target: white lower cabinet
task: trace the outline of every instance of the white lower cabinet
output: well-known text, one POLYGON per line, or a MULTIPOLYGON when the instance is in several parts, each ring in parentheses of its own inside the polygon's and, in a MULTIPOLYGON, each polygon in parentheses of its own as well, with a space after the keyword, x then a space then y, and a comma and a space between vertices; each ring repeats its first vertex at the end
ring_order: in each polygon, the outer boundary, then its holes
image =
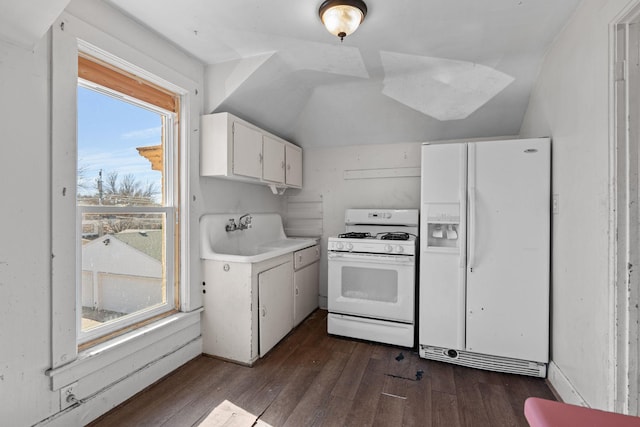
POLYGON ((202 261, 202 286, 204 306, 202 318, 203 353, 249 366, 263 356, 294 328, 294 303, 298 323, 318 306, 318 262, 319 250, 314 246, 294 253, 290 253, 256 263, 244 263, 206 260, 202 261), (294 279, 298 290, 294 292, 294 279))
POLYGON ((294 326, 299 324, 318 307, 319 289, 319 263, 320 253, 319 246, 317 245, 298 251, 294 253, 294 268, 293 281, 294 296, 293 300, 294 326))
POLYGON ((260 337, 259 348, 259 354, 261 358, 271 349, 285 336, 289 333, 293 327, 293 299, 285 296, 291 295, 292 287, 292 263, 288 262, 258 274, 259 327, 259 333, 260 337))

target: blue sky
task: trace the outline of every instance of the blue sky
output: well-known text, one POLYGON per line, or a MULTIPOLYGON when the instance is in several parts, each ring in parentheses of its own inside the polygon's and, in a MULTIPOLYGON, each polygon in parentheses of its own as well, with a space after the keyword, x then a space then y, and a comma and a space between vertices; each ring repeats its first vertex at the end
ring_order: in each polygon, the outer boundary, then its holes
POLYGON ((162 188, 160 172, 151 170, 150 162, 138 154, 136 147, 157 145, 161 143, 161 118, 159 114, 83 87, 78 86, 78 167, 85 169, 86 179, 91 186, 89 192, 94 192, 93 185, 100 169, 103 169, 103 178, 111 171, 117 171, 120 177, 132 172, 141 183, 155 182, 158 189, 162 188))

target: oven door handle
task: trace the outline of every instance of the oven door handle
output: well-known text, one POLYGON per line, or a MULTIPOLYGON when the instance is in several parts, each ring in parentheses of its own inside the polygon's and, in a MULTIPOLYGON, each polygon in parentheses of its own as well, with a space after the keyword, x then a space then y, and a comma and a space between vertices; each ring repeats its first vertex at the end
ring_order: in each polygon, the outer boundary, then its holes
POLYGON ((328 252, 328 260, 331 261, 357 263, 385 264, 406 265, 415 265, 415 256, 386 256, 362 254, 357 254, 341 252, 328 252))

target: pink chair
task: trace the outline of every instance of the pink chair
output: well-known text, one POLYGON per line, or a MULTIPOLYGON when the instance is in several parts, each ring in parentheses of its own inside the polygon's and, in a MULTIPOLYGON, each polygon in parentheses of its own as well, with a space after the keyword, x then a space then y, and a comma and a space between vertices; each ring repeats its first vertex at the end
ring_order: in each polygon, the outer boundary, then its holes
POLYGON ((525 400, 524 411, 525 417, 531 427, 640 427, 640 417, 638 417, 603 411, 539 398, 531 397, 525 400))

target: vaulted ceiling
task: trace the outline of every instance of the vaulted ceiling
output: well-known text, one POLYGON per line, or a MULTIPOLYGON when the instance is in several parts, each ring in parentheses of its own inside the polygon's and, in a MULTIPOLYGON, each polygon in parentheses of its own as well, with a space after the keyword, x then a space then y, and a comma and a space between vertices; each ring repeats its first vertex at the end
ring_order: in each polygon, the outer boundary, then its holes
POLYGON ((323 28, 317 11, 322 1, 260 0, 105 0, 144 25, 149 27, 207 64, 205 112, 228 111, 305 147, 422 141, 518 134, 531 91, 547 49, 581 0, 367 0, 368 14, 360 28, 342 42, 323 28))

